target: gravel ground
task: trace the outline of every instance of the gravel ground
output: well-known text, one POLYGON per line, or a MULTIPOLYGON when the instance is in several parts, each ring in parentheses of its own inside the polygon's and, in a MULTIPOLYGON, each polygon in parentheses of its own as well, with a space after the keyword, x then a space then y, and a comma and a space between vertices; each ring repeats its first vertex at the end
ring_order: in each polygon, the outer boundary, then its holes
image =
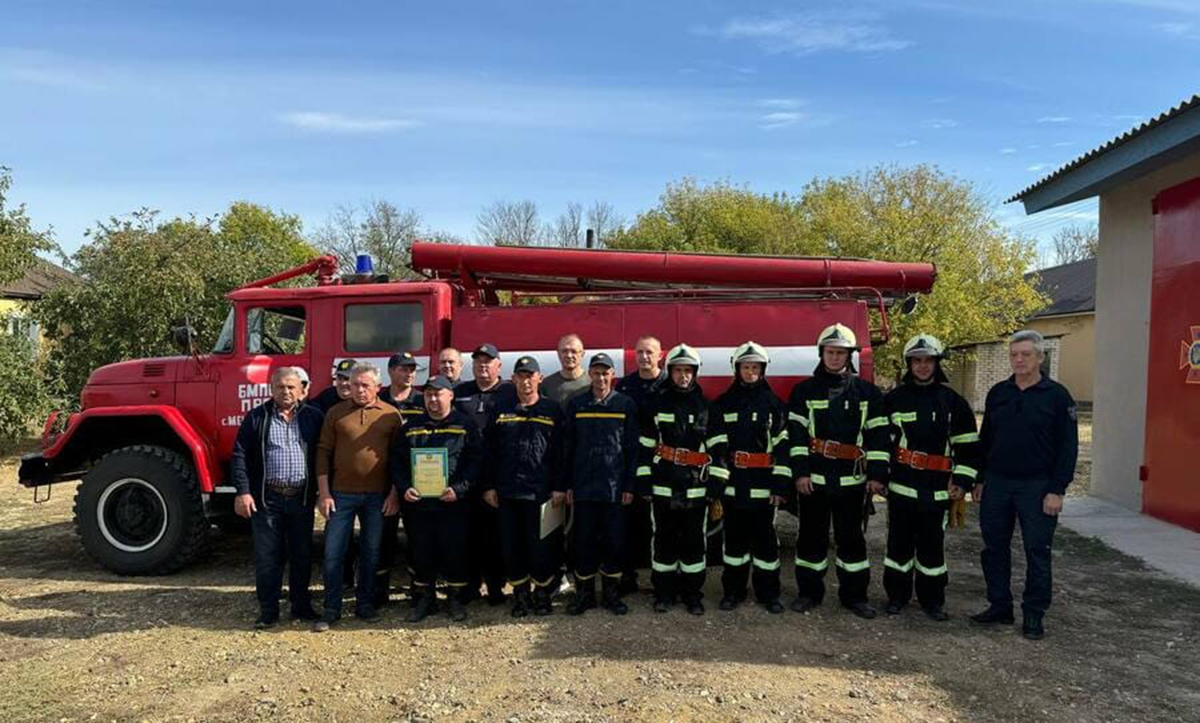
MULTIPOLYGON (((249 539, 215 533, 211 551, 201 562, 172 577, 119 578, 98 567, 84 553, 71 527, 69 486, 57 487, 49 503, 34 506, 29 492, 17 487, 12 459, 0 467, 0 717, 6 721, 239 721, 243 720, 710 721, 1103 721, 1200 720, 1200 695, 1194 679, 1200 668, 1200 591, 1177 583, 1092 540, 1061 529, 1056 540, 1056 602, 1047 622, 1048 638, 1036 644, 1020 638, 1019 629, 977 630, 965 621, 983 600, 975 509, 966 528, 948 533, 951 621, 938 625, 911 609, 898 618, 861 621, 836 606, 833 593, 814 614, 771 616, 751 605, 728 614, 716 610, 719 569, 709 569, 708 615, 654 614, 644 593, 633 597, 631 614, 620 619, 598 610, 577 619, 562 615, 513 621, 504 610, 473 604, 468 623, 455 626, 442 616, 415 626, 403 622, 404 603, 391 606, 373 624, 348 619, 332 633, 318 636, 296 622, 256 633, 249 539)), ((870 527, 873 597, 879 602, 885 506, 870 527)), ((794 518, 779 515, 785 560, 791 558, 794 518)), ((785 595, 795 588, 785 566, 785 595)))

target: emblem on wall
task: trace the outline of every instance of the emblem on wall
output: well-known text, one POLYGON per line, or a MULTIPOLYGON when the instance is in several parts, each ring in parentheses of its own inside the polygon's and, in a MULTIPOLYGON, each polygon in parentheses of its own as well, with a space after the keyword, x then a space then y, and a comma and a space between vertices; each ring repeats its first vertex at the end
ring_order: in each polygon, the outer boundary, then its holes
POLYGON ((1179 370, 1188 369, 1186 383, 1193 384, 1200 384, 1200 326, 1190 326, 1191 340, 1181 341, 1179 370))

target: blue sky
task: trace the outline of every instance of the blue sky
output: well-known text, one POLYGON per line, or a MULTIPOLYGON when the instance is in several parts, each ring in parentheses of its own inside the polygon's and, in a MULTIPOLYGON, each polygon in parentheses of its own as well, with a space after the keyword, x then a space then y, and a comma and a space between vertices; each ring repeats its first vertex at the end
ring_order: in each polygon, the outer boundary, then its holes
POLYGON ((378 197, 419 211, 430 228, 472 238, 478 209, 498 199, 534 200, 547 221, 573 202, 607 201, 628 219, 653 205, 667 182, 686 176, 745 184, 757 191, 797 191, 813 177, 853 173, 880 163, 931 163, 977 184, 1007 225, 1045 240, 1061 224, 1095 219, 1095 200, 1029 218, 1003 200, 1061 164, 1200 91, 1200 3, 1193 0, 1061 0, 1021 1, 915 0, 828 2, 459 2, 68 2, 6 0, 0 20, 0 164, 14 169, 15 193, 39 226, 53 226, 60 245, 73 251, 96 220, 150 206, 169 214, 211 215, 242 198, 300 215, 309 229, 322 224, 336 206, 378 197))

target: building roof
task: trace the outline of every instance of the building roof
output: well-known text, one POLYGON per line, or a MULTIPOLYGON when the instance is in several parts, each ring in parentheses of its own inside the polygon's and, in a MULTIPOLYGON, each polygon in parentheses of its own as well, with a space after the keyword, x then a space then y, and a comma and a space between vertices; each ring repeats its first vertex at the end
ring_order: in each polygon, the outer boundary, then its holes
POLYGON ((1190 99, 1073 160, 1010 198, 1007 202, 1021 201, 1029 214, 1095 196, 1193 153, 1200 152, 1200 95, 1193 95, 1190 99))
POLYGON ((52 289, 67 283, 75 283, 79 280, 76 275, 53 263, 39 258, 22 278, 5 285, 0 285, 0 299, 31 300, 39 299, 52 289))
POLYGON ((1037 288, 1050 299, 1050 304, 1033 315, 1033 319, 1071 314, 1095 313, 1096 275, 1097 264, 1095 257, 1045 269, 1025 275, 1027 279, 1034 281, 1037 288))

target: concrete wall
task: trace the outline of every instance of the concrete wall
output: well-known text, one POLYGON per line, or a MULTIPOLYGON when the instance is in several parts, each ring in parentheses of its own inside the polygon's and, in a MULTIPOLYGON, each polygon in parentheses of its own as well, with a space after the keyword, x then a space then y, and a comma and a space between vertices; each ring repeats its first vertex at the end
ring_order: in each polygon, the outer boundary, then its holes
POLYGON ((1091 493, 1131 509, 1141 510, 1141 486, 1137 470, 1142 463, 1144 444, 1151 275, 1153 254, 1153 219, 1151 201, 1161 190, 1200 176, 1200 155, 1191 156, 1100 196, 1099 211, 1100 236, 1097 275, 1093 439, 1091 493))
POLYGON ((1051 359, 1057 370, 1052 374, 1053 378, 1066 386, 1076 401, 1085 404, 1093 402, 1095 346, 1095 317, 1093 313, 1030 320, 1026 326, 1048 336, 1059 336, 1058 360, 1051 359))

